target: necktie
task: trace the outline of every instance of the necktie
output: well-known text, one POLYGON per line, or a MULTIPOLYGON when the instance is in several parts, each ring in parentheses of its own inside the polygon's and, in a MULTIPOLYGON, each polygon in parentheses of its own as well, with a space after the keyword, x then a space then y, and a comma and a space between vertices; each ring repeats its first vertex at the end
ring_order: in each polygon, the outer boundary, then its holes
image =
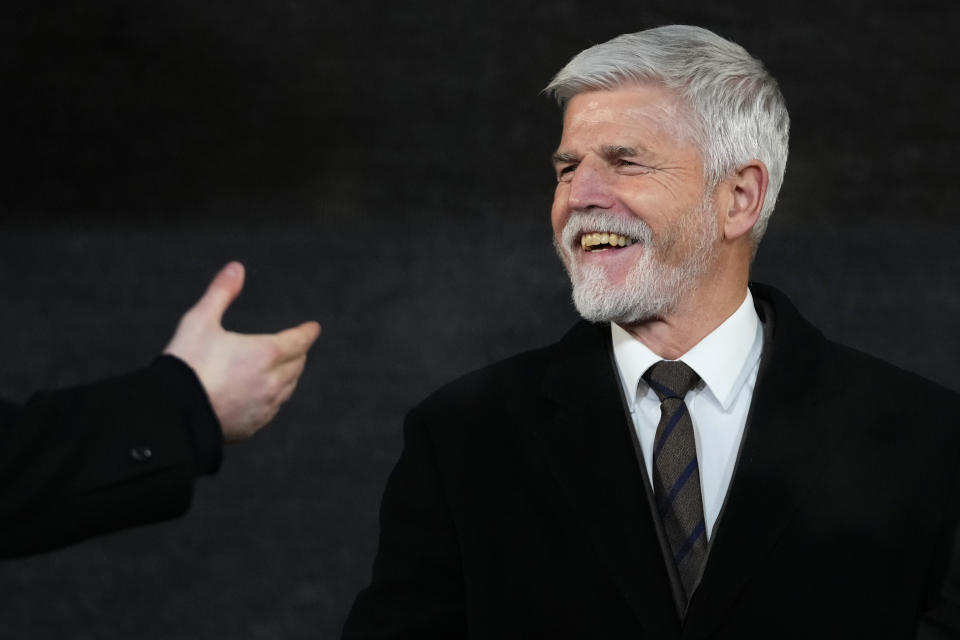
POLYGON ((653 457, 653 484, 655 499, 664 529, 688 602, 698 579, 705 558, 707 545, 698 466, 692 421, 683 399, 700 377, 689 367, 681 361, 661 361, 649 368, 643 377, 661 400, 661 415, 655 435, 653 457))

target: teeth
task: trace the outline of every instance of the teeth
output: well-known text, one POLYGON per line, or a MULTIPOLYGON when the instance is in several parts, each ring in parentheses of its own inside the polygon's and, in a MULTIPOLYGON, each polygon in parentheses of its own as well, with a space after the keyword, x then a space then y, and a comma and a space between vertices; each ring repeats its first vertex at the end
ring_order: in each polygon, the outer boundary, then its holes
POLYGON ((631 245, 634 241, 630 238, 613 233, 605 232, 594 232, 585 234, 581 236, 581 247, 585 250, 601 250, 608 247, 600 245, 607 245, 617 247, 621 247, 631 245))

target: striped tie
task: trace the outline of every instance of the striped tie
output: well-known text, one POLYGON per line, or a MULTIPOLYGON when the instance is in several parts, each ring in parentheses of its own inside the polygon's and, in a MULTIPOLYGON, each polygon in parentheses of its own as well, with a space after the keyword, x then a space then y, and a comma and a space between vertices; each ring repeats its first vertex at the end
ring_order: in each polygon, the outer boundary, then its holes
POLYGON ((655 435, 653 457, 653 486, 659 513, 688 602, 698 580, 705 557, 707 543, 695 442, 692 422, 684 402, 685 395, 697 382, 700 377, 689 367, 681 361, 660 361, 649 368, 643 377, 661 400, 661 415, 655 435))

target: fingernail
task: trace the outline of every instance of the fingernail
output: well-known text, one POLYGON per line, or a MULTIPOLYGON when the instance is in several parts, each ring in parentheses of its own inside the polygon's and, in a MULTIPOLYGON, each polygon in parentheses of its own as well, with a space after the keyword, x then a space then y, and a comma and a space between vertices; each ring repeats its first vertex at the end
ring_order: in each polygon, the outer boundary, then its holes
POLYGON ((226 274, 232 277, 237 277, 240 275, 240 271, 239 266, 235 263, 230 263, 224 270, 226 274))

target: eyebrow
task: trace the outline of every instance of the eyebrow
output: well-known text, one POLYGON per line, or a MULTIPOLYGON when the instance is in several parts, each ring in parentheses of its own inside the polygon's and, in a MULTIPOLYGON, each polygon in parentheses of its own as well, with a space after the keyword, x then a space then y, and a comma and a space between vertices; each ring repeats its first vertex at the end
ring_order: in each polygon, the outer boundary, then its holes
MULTIPOLYGON (((615 160, 620 158, 640 156, 645 157, 651 155, 647 149, 620 145, 604 145, 600 147, 600 154, 607 160, 615 160)), ((573 153, 559 151, 552 154, 551 159, 553 165, 579 162, 580 157, 573 153)))
POLYGON ((561 152, 557 151, 551 155, 551 161, 553 165, 568 163, 574 163, 579 161, 579 157, 572 153, 566 152, 561 152))
POLYGON ((603 156, 608 160, 619 159, 619 158, 639 156, 646 156, 651 155, 647 149, 620 145, 603 145, 600 149, 603 156))

